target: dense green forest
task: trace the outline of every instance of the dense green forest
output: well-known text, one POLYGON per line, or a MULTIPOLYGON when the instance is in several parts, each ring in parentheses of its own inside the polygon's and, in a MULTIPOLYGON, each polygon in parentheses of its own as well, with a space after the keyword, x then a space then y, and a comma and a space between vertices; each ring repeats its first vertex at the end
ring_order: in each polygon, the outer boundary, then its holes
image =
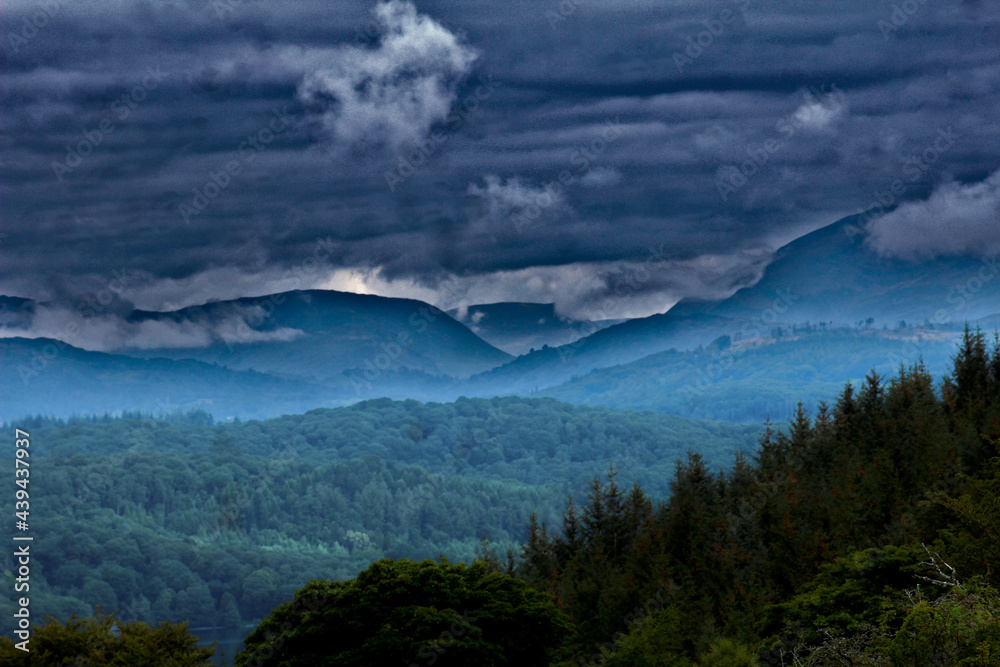
MULTIPOLYGON (((800 408, 786 428, 767 427, 754 454, 735 453, 724 471, 694 450, 665 476, 669 497, 657 496, 615 470, 591 479, 587 493, 567 502, 555 522, 550 511, 531 513, 520 550, 484 542, 473 566, 452 566, 448 561, 378 560, 352 579, 326 575, 285 597, 248 638, 236 665, 376 665, 384 654, 415 664, 668 666, 777 665, 1000 665, 1000 395, 1000 340, 990 346, 979 332, 965 332, 950 373, 938 384, 920 362, 902 367, 889 379, 872 371, 857 388, 848 383, 831 406, 822 403, 814 416, 800 408)), ((304 542, 279 555, 284 564, 309 551, 304 542)), ((548 499, 538 495, 529 502, 541 510, 548 499)), ((459 403, 432 408, 461 413, 459 403)), ((369 410, 406 404, 373 402, 369 410)), ((468 400, 467 409, 488 407, 468 400)), ((529 408, 562 406, 543 402, 529 408)))
POLYGON ((822 404, 814 418, 800 410, 786 430, 766 432, 752 461, 739 455, 730 471, 716 475, 697 453, 676 467, 669 501, 655 505, 638 486, 622 490, 613 477, 594 483, 585 506, 569 505, 555 531, 535 521, 521 561, 511 571, 555 597, 575 628, 568 649, 583 664, 626 665, 759 664, 1000 665, 1000 498, 1000 345, 995 340, 991 354, 982 334, 966 332, 952 371, 938 387, 920 363, 901 369, 888 381, 872 372, 858 389, 846 386, 832 408, 822 404))
MULTIPOLYGON (((585 494, 587 481, 613 461, 625 476, 664 496, 674 463, 695 447, 719 469, 730 464, 736 451, 752 450, 760 428, 698 421, 671 416, 572 406, 549 399, 464 399, 443 405, 379 400, 269 420, 215 424, 204 412, 157 419, 137 415, 69 420, 25 419, 15 426, 31 432, 33 525, 37 530, 37 582, 32 598, 39 611, 60 618, 89 615, 94 605, 146 622, 190 620, 193 627, 238 627, 241 622, 260 620, 311 578, 347 579, 380 557, 421 559, 443 554, 454 560, 472 561, 483 537, 503 547, 524 542, 532 510, 555 521, 567 493, 585 494)), ((0 626, 6 635, 11 630, 11 600, 0 599, 0 626)), ((2 563, 5 576, 14 568, 9 555, 2 563)))

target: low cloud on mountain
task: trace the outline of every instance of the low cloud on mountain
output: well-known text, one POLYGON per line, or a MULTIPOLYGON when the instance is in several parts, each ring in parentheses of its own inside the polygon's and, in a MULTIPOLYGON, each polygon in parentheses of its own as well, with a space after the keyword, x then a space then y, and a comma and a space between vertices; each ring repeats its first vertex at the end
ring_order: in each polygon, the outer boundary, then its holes
POLYGON ((949 182, 937 187, 926 200, 905 202, 896 209, 872 221, 867 227, 869 244, 881 253, 919 261, 941 256, 959 255, 988 256, 1000 253, 1000 170, 982 181, 968 184, 949 182))
POLYGON ((319 0, 285 3, 190 0, 126 3, 108 0, 53 4, 41 27, 31 23, 39 4, 18 0, 6 4, 1 66, 7 111, 0 123, 0 192, 2 223, 0 292, 75 307, 79 283, 96 293, 121 270, 146 276, 121 292, 121 299, 147 309, 334 284, 389 295, 412 294, 448 307, 460 293, 474 302, 531 300, 556 303, 567 312, 657 313, 680 297, 708 298, 759 274, 761 257, 797 236, 863 209, 898 178, 907 178, 898 211, 872 224, 873 249, 920 258, 981 250, 990 243, 989 208, 1000 146, 1000 7, 993 2, 925 3, 903 25, 885 29, 892 8, 860 0, 790 5, 784 2, 588 2, 563 16, 558 2, 490 4, 453 1, 330 4, 319 0), (567 173, 568 177, 549 207, 518 229, 507 221, 567 173), (650 248, 664 249, 656 277, 623 291, 619 272, 649 263, 650 248), (942 131, 954 131, 955 142, 929 162, 921 157, 942 131))

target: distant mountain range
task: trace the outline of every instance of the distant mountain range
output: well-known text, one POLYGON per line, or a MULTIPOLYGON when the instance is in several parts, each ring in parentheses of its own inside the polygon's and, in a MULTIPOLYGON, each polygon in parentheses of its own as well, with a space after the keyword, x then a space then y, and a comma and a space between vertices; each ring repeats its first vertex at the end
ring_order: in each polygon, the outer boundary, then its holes
POLYGON ((851 216, 799 238, 778 250, 775 259, 755 285, 742 289, 720 302, 682 301, 663 314, 631 320, 601 330, 585 338, 558 348, 524 355, 503 366, 485 372, 472 380, 479 387, 486 385, 502 386, 520 392, 556 385, 597 368, 607 368, 670 349, 689 350, 725 335, 734 340, 769 336, 775 328, 804 322, 897 328, 901 322, 958 327, 965 322, 979 323, 990 329, 1000 305, 1000 269, 997 256, 986 260, 964 257, 940 258, 919 264, 880 256, 865 246, 856 216, 851 216))
POLYGON ((462 378, 511 360, 512 356, 491 346, 441 310, 422 301, 322 290, 308 290, 220 302, 164 313, 137 311, 129 318, 134 322, 167 322, 215 327, 224 322, 233 323, 226 339, 202 348, 167 348, 123 350, 127 354, 146 357, 189 358, 215 363, 239 370, 251 369, 286 377, 299 377, 327 381, 355 368, 371 379, 388 372, 406 369, 428 374, 462 378))
POLYGON ((912 328, 889 330, 810 327, 807 332, 803 327, 775 338, 756 338, 733 344, 723 338, 699 350, 680 352, 673 350, 660 352, 626 364, 598 369, 534 393, 572 403, 682 415, 689 417, 737 422, 758 422, 768 418, 780 423, 792 417, 799 400, 811 411, 823 400, 832 405, 848 380, 858 387, 871 370, 886 378, 896 373, 901 365, 908 367, 921 361, 937 379, 949 369, 960 332, 912 328))
POLYGON ((0 339, 0 364, 7 373, 7 381, 0 384, 0 417, 10 419, 32 414, 62 416, 140 411, 153 414, 167 414, 180 410, 204 409, 222 419, 231 416, 260 418, 301 411, 305 405, 336 407, 349 401, 327 401, 331 393, 326 388, 298 379, 287 379, 253 371, 236 371, 194 360, 143 359, 125 355, 86 351, 51 339, 29 339, 15 337, 0 339))
POLYGON ((929 322, 939 324, 979 320, 1000 311, 1000 256, 983 259, 964 257, 939 257, 929 261, 915 262, 880 256, 865 245, 858 217, 851 216, 799 238, 779 249, 760 281, 722 301, 714 303, 696 302, 678 304, 670 311, 677 315, 700 313, 765 323, 772 315, 785 322, 827 321, 850 325, 872 318, 876 326, 894 326, 900 321, 919 324, 929 322))
POLYGON ((758 283, 716 303, 683 301, 665 313, 622 322, 585 323, 558 317, 552 304, 505 303, 477 305, 447 313, 422 301, 318 290, 301 291, 212 303, 165 313, 134 310, 124 324, 141 332, 200 332, 202 345, 122 348, 112 353, 88 352, 62 343, 16 336, 29 330, 41 305, 19 297, 0 297, 0 323, 12 337, 0 340, 0 362, 23 378, 0 389, 4 419, 28 413, 68 414, 109 410, 155 409, 156 400, 184 408, 202 407, 219 416, 269 416, 383 396, 447 402, 457 397, 539 393, 574 402, 643 409, 714 419, 761 420, 787 397, 827 395, 845 379, 861 377, 869 367, 888 373, 903 360, 910 364, 922 356, 933 374, 944 373, 958 332, 966 321, 989 330, 1000 326, 1000 273, 991 259, 943 258, 918 264, 879 256, 865 246, 854 218, 848 218, 797 239, 781 249, 758 283), (700 383, 704 385, 694 394, 683 390, 700 383), (758 401, 744 400, 756 389, 758 401))

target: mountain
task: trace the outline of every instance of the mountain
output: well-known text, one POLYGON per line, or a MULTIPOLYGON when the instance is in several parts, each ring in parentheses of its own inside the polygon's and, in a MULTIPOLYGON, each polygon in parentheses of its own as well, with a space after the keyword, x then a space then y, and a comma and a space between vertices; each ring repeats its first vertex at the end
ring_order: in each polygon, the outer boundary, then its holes
POLYGON ((811 327, 773 338, 755 338, 733 344, 723 338, 704 348, 689 352, 665 351, 625 364, 593 371, 537 393, 566 402, 633 410, 647 410, 695 418, 759 424, 769 417, 778 424, 791 418, 799 400, 814 414, 820 400, 832 405, 848 380, 858 387, 871 370, 887 378, 897 373, 901 364, 908 367, 920 361, 936 379, 951 371, 959 331, 912 328, 893 330, 843 328, 830 330, 811 327))
MULTIPOLYGON (((810 401, 834 396, 843 377, 857 378, 873 366, 885 374, 922 356, 937 376, 946 370, 945 346, 966 321, 989 330, 999 325, 1000 281, 990 261, 950 257, 917 264, 879 256, 863 244, 851 217, 801 237, 781 249, 758 283, 716 303, 681 302, 665 313, 610 325, 572 342, 546 347, 546 343, 516 359, 477 336, 470 326, 500 345, 531 345, 552 336, 577 335, 576 324, 558 317, 552 304, 497 303, 473 306, 459 315, 469 326, 425 302, 321 290, 299 291, 212 303, 165 313, 134 310, 127 320, 133 331, 174 344, 183 336, 195 342, 186 347, 129 348, 111 354, 91 353, 51 341, 4 339, 0 361, 30 374, 38 367, 61 365, 66 378, 43 374, 30 391, 10 384, 1 391, 6 416, 52 409, 61 414, 90 411, 152 409, 151 399, 169 400, 183 408, 204 407, 217 416, 269 416, 383 396, 438 401, 467 396, 544 393, 564 400, 738 421, 758 421, 798 395, 810 401), (697 396, 681 392, 707 373, 712 381, 697 396), (808 386, 794 391, 790 383, 797 367, 808 386), (726 371, 712 375, 721 349, 726 349, 726 371), (59 351, 51 361, 44 350, 59 351)), ((7 296, 0 300, 0 322, 10 329, 26 328, 42 304, 7 296)))
POLYGON ((251 371, 236 371, 192 360, 144 359, 84 350, 50 339, 0 338, 0 364, 8 373, 7 381, 0 385, 0 418, 7 420, 33 414, 67 417, 74 414, 95 414, 125 412, 169 413, 178 410, 202 409, 217 416, 264 417, 300 411, 304 404, 314 407, 343 405, 344 401, 327 400, 331 392, 323 387, 303 381, 279 378, 251 371))
POLYGON ((554 347, 573 342, 596 331, 618 323, 625 320, 580 321, 558 315, 553 304, 503 302, 477 305, 446 311, 454 318, 467 326, 478 336, 492 345, 513 355, 521 355, 546 346, 554 347))
POLYGON ((980 318, 974 322, 974 325, 979 327, 985 330, 990 329, 1000 329, 1000 313, 995 313, 997 314, 990 315, 980 318))
POLYGON ((852 325, 872 317, 875 326, 894 326, 902 320, 909 323, 962 323, 995 314, 1000 303, 1000 258, 941 257, 917 262, 881 256, 867 246, 856 216, 852 216, 800 237, 780 249, 758 283, 740 290, 727 299, 715 303, 695 302, 678 304, 670 311, 678 315, 700 313, 756 322, 777 321, 802 323, 808 321, 852 325))
POLYGON ((491 392, 524 393, 559 384, 593 369, 627 363, 651 354, 669 349, 691 349, 718 336, 732 320, 709 315, 699 314, 683 317, 661 314, 629 321, 608 327, 572 343, 523 355, 511 362, 472 377, 466 383, 470 391, 478 395, 487 395, 491 392))
POLYGON ((125 349, 120 352, 140 357, 190 358, 241 370, 255 370, 285 377, 298 377, 318 381, 333 380, 352 368, 362 382, 369 384, 389 373, 408 370, 434 376, 465 377, 511 360, 512 356, 488 344, 443 311, 421 301, 323 290, 308 290, 210 303, 166 313, 134 311, 129 320, 138 325, 155 323, 176 328, 200 327, 217 332, 215 343, 201 347, 141 349, 125 349))
POLYGON ((596 369, 633 362, 648 355, 672 349, 689 351, 725 335, 736 341, 771 336, 775 328, 805 322, 873 326, 924 323, 956 327, 996 313, 1000 297, 1000 275, 995 258, 946 257, 918 263, 880 256, 864 244, 857 216, 851 216, 801 237, 779 249, 757 284, 740 290, 728 298, 717 302, 682 301, 664 313, 630 320, 601 330, 572 343, 526 355, 469 379, 474 392, 526 392, 554 386, 596 369))

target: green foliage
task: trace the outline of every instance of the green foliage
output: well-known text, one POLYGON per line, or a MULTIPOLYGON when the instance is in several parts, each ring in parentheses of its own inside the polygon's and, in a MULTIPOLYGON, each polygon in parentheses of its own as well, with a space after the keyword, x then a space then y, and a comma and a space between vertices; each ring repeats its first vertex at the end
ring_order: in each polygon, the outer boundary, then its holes
POLYGON ((668 608, 646 618, 633 626, 629 633, 620 639, 613 652, 604 662, 604 667, 691 667, 695 664, 686 657, 681 638, 682 632, 682 617, 674 608, 668 608))
POLYGON ((293 601, 280 606, 246 638, 244 650, 235 658, 237 667, 248 665, 292 667, 350 666, 423 664, 545 667, 569 627, 550 596, 533 590, 517 578, 496 572, 480 560, 471 565, 384 559, 376 562, 348 582, 313 581, 297 592, 293 601))
MULTIPOLYGON (((765 609, 761 625, 764 636, 794 627, 798 640, 808 644, 817 644, 826 636, 844 636, 855 632, 864 626, 877 624, 881 615, 884 597, 891 592, 913 587, 920 583, 915 574, 924 555, 922 548, 889 546, 883 549, 870 549, 853 553, 821 566, 816 576, 802 587, 799 593, 789 600, 765 609)), ((773 636, 765 642, 765 646, 778 646, 783 638, 773 636)))
POLYGON ((518 573, 533 585, 555 594, 573 622, 576 631, 570 648, 577 659, 585 659, 622 631, 615 651, 640 664, 645 650, 695 662, 724 654, 719 639, 758 649, 761 663, 779 664, 868 664, 839 660, 842 654, 889 665, 890 647, 902 664, 919 664, 919 654, 934 650, 958 661, 992 657, 992 616, 946 592, 955 583, 938 577, 925 583, 927 563, 922 543, 935 543, 961 571, 995 583, 999 559, 1000 459, 988 461, 970 435, 992 437, 1000 422, 991 421, 1000 407, 1000 376, 994 377, 995 360, 970 333, 938 395, 928 371, 919 362, 888 379, 870 371, 857 389, 848 383, 831 410, 821 402, 813 419, 800 404, 784 430, 766 428, 752 463, 740 455, 727 473, 714 474, 697 452, 675 466, 669 500, 658 506, 625 503, 612 475, 605 484, 593 483, 586 505, 567 504, 560 535, 533 520, 518 573), (655 595, 661 598, 677 621, 662 637, 653 621, 629 625, 630 611, 655 595), (927 605, 905 605, 914 596, 924 595, 927 605), (930 634, 940 620, 943 636, 930 634), (909 635, 920 638, 913 646, 906 643, 909 635))
POLYGON ((899 630, 892 634, 883 626, 880 634, 873 642, 873 653, 885 655, 894 667, 923 667, 929 665, 979 666, 986 667, 1000 662, 1000 600, 995 591, 987 588, 968 591, 958 589, 936 600, 918 599, 908 611, 899 630))
MULTIPOLYGON (((44 463, 46 473, 33 480, 32 501, 40 530, 36 573, 47 609, 61 618, 88 614, 95 604, 145 622, 189 620, 193 626, 232 626, 262 618, 311 578, 349 578, 381 557, 420 559, 440 554, 468 563, 476 557, 484 537, 502 553, 526 539, 531 510, 552 523, 566 494, 584 492, 591 477, 613 460, 621 461, 625 476, 667 495, 666 476, 691 440, 701 442, 714 465, 724 466, 735 450, 751 446, 756 428, 702 423, 676 417, 570 406, 548 399, 505 398, 438 404, 381 400, 265 421, 215 424, 205 412, 158 419, 144 417, 37 420, 31 425, 33 457, 44 463)), ((0 632, 10 634, 13 610, 11 601, 0 597, 0 632)))
POLYGON ((47 622, 33 630, 27 653, 16 648, 14 642, 6 637, 0 638, 0 663, 14 667, 54 667, 58 665, 99 665, 103 667, 194 667, 211 665, 215 648, 198 646, 198 639, 189 633, 186 623, 176 625, 164 622, 153 628, 139 621, 126 621, 99 612, 96 617, 82 620, 72 617, 64 624, 50 617, 47 622))
POLYGON ((842 665, 909 667, 941 666, 990 667, 1000 662, 1000 599, 994 589, 973 583, 967 588, 958 584, 946 594, 928 597, 921 589, 909 589, 905 595, 886 601, 882 617, 878 624, 864 627, 847 636, 829 636, 821 644, 810 646, 801 643, 791 654, 796 664, 811 666, 842 665))
MULTIPOLYGON (((44 462, 46 474, 32 482, 38 529, 38 581, 47 610, 64 617, 89 614, 95 604, 145 622, 167 621, 237 628, 241 622, 262 618, 311 578, 348 578, 381 557, 421 559, 441 554, 467 563, 476 558, 484 537, 502 553, 525 539, 531 510, 553 523, 565 494, 585 491, 589 479, 612 460, 620 461, 624 476, 667 495, 667 474, 690 441, 699 441, 713 465, 724 466, 735 450, 751 446, 756 428, 698 422, 678 417, 569 406, 550 399, 503 398, 439 404, 382 400, 265 421, 215 424, 207 413, 190 413, 160 420, 136 415, 57 421, 37 419, 31 424, 33 456, 44 462)), ((0 598, 0 631, 10 633, 13 608, 10 600, 0 598)))
POLYGON ((756 655, 749 646, 744 645, 727 638, 722 638, 712 643, 707 653, 703 655, 698 663, 698 667, 758 667, 759 663, 756 655))
MULTIPOLYGON (((1000 456, 996 456, 985 466, 979 479, 963 474, 958 475, 957 493, 952 495, 939 491, 929 494, 930 501, 949 510, 956 519, 955 526, 945 535, 951 553, 955 554, 958 564, 973 571, 984 571, 994 583, 1000 581, 1000 572, 996 569, 1000 560, 1000 456)), ((1000 454, 1000 439, 993 439, 993 444, 1000 454)))
MULTIPOLYGON (((737 665, 993 665, 1000 659, 996 562, 1000 562, 1000 459, 988 457, 1000 431, 1000 345, 988 353, 978 334, 968 332, 939 393, 920 362, 887 378, 874 371, 843 390, 831 409, 821 402, 813 417, 799 404, 782 430, 766 425, 753 458, 730 446, 739 433, 651 415, 573 408, 548 400, 463 400, 443 405, 383 400, 277 420, 219 425, 193 420, 168 423, 130 419, 33 427, 33 453, 47 468, 35 489, 42 522, 34 583, 40 608, 75 609, 74 605, 119 604, 133 618, 234 625, 268 615, 249 638, 237 664, 476 664, 737 665), (470 566, 405 559, 435 553, 484 556, 470 566), (680 459, 673 435, 716 443, 680 459), (718 455, 736 450, 730 469, 719 471, 718 455), (592 475, 611 459, 619 463, 602 479, 592 475), (560 517, 555 500, 568 492, 570 499, 560 517), (524 542, 518 558, 510 547, 515 539, 524 542)), ((0 599, 0 619, 9 618, 8 601, 0 599)))
POLYGON ((551 538, 546 527, 533 519, 519 572, 521 576, 541 589, 551 592, 568 610, 575 629, 575 644, 583 650, 622 629, 629 615, 634 616, 643 604, 638 585, 643 582, 641 575, 627 570, 628 555, 641 546, 636 542, 642 527, 652 516, 653 506, 637 484, 626 494, 617 486, 615 470, 610 469, 606 484, 596 478, 592 481, 587 504, 578 512, 572 502, 563 516, 563 538, 551 538))

